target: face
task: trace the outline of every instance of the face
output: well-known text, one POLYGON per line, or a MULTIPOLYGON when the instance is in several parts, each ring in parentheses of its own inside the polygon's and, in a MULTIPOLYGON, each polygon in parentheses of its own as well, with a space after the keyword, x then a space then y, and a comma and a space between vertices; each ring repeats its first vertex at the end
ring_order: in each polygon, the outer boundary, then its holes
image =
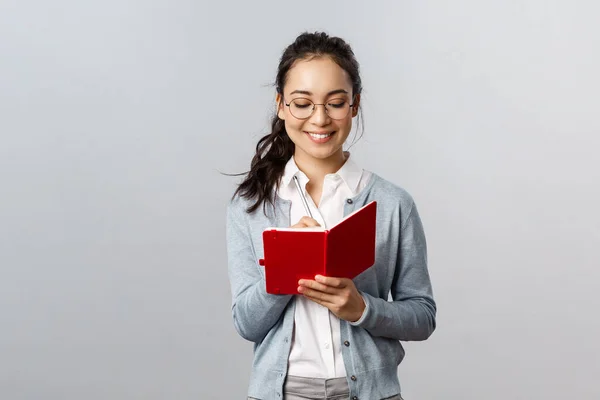
POLYGON ((285 121, 286 130, 290 138, 295 144, 295 157, 297 161, 311 162, 318 161, 336 161, 343 160, 343 145, 350 133, 352 126, 352 118, 356 116, 360 96, 356 96, 353 107, 349 107, 352 102, 352 84, 348 74, 338 65, 328 57, 321 57, 308 60, 298 61, 288 71, 286 83, 283 89, 283 97, 277 96, 279 118, 285 121), (327 113, 324 105, 316 105, 312 115, 306 119, 298 119, 291 113, 300 114, 291 109, 293 101, 301 107, 311 106, 305 99, 311 100, 314 104, 327 104, 332 107, 349 109, 347 115, 341 119, 333 119, 327 113), (284 103, 290 104, 289 108, 284 103))

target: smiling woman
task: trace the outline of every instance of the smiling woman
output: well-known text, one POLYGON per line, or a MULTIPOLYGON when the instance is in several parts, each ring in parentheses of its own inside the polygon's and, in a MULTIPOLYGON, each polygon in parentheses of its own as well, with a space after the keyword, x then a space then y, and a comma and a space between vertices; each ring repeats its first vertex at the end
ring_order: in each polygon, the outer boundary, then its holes
POLYGON ((271 133, 260 139, 249 171, 235 192, 228 208, 227 229, 228 268, 233 298, 233 318, 235 327, 241 336, 255 343, 253 371, 248 392, 249 399, 401 399, 397 368, 405 355, 400 340, 426 340, 434 330, 436 310, 427 266, 426 241, 418 211, 412 197, 403 189, 360 167, 343 148, 352 128, 353 119, 359 115, 362 88, 358 63, 351 48, 344 40, 321 33, 304 33, 285 50, 280 61, 276 82, 276 113, 273 117, 271 133), (266 226, 299 228, 333 226, 349 214, 375 199, 379 223, 376 229, 376 253, 374 265, 354 279, 318 275, 311 279, 299 279, 297 295, 273 295, 266 292, 264 274, 258 262, 262 256, 262 231, 266 226))
POLYGON ((348 74, 328 56, 297 61, 289 71, 283 93, 277 93, 276 100, 278 104, 278 117, 285 122, 285 131, 295 145, 294 159, 298 165, 320 165, 330 169, 332 173, 339 169, 346 159, 342 147, 352 129, 352 118, 357 114, 360 98, 360 93, 353 95, 352 83, 348 74), (287 104, 283 99, 289 99, 287 104))

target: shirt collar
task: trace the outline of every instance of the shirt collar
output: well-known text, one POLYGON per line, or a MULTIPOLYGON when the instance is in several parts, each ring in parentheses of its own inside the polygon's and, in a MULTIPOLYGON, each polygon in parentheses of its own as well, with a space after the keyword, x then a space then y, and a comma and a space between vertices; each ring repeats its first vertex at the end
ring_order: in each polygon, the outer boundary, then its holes
MULTIPOLYGON (((340 169, 335 173, 327 175, 339 176, 352 192, 356 194, 363 171, 353 160, 349 152, 346 152, 346 161, 340 169)), ((282 178, 282 184, 287 187, 291 182, 294 176, 304 176, 304 173, 300 170, 295 162, 293 155, 286 164, 282 178)))
POLYGON ((288 161, 285 167, 284 172, 282 178, 282 184, 287 187, 291 182, 294 176, 300 173, 301 173, 296 163, 295 164, 294 156, 292 156, 288 161))

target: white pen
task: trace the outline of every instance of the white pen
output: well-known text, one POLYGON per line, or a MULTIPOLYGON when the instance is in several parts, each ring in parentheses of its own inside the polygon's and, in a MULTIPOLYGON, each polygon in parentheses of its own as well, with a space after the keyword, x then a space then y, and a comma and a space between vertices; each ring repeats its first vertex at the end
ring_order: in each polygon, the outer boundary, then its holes
POLYGON ((300 186, 298 179, 296 175, 294 175, 293 178, 302 201, 306 211, 307 212, 309 217, 314 219, 310 210, 308 203, 300 186))

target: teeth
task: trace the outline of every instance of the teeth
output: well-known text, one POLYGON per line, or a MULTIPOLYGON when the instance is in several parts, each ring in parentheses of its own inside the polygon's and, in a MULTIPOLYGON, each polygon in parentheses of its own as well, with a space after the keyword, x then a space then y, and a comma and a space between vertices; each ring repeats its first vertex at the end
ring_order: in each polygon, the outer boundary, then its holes
POLYGON ((327 134, 317 134, 309 133, 311 137, 315 138, 316 139, 323 139, 328 137, 331 136, 331 133, 327 134))

